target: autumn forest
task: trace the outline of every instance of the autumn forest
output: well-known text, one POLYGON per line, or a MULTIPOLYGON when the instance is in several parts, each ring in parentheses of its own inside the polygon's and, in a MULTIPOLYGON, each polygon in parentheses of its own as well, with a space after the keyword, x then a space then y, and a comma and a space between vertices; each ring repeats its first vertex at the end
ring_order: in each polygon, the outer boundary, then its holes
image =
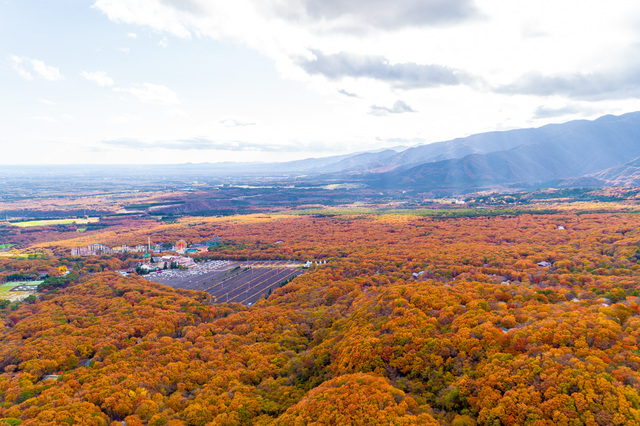
POLYGON ((622 205, 603 206, 566 204, 538 210, 433 215, 424 211, 385 212, 346 210, 279 212, 222 217, 183 217, 174 224, 141 219, 85 233, 57 232, 43 226, 40 237, 24 242, 26 256, 0 256, 0 277, 8 282, 13 274, 49 273, 35 298, 2 305, 0 328, 0 424, 45 425, 341 425, 345 424, 522 425, 640 425, 640 235, 638 213, 622 205), (137 260, 133 254, 72 257, 69 249, 98 240, 105 244, 143 244, 149 239, 204 241, 218 235, 224 244, 194 256, 197 263, 208 259, 317 260, 301 275, 269 293, 252 306, 235 303, 213 303, 206 293, 177 289, 153 283, 133 273, 126 277, 116 273, 137 260), (72 273, 56 277, 61 265, 72 273))

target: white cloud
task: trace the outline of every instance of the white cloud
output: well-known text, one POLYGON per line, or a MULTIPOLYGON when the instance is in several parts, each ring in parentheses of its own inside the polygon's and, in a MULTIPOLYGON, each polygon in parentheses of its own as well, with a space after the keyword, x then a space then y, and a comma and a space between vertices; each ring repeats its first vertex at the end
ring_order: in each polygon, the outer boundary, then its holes
POLYGON ((115 88, 114 91, 122 93, 128 93, 136 97, 141 102, 150 104, 169 105, 181 104, 177 94, 166 86, 149 83, 143 83, 141 84, 135 84, 128 88, 115 88))
MULTIPOLYGON (((15 140, 26 140, 30 131, 40 140, 74 140, 81 147, 98 140, 142 140, 153 146, 154 141, 189 141, 207 146, 201 139, 222 144, 238 140, 255 146, 279 143, 293 146, 290 159, 321 148, 327 154, 376 148, 401 143, 435 142, 484 131, 543 125, 550 122, 640 109, 640 50, 631 49, 640 42, 640 4, 635 0, 618 0, 614 7, 602 1, 562 2, 543 0, 528 3, 497 0, 259 0, 93 0, 94 9, 118 24, 97 29, 105 39, 99 54, 88 52, 88 57, 74 58, 73 46, 66 43, 76 31, 75 22, 84 22, 79 14, 62 23, 69 31, 50 34, 58 56, 18 49, 17 57, 5 56, 5 67, 15 71, 14 79, 44 79, 28 56, 56 62, 67 75, 67 64, 76 64, 64 92, 45 91, 31 82, 32 93, 19 92, 21 84, 9 89, 24 95, 25 105, 49 110, 24 113, 25 108, 8 108, 12 96, 6 96, 7 124, 15 140), (61 114, 65 111, 79 118, 73 126, 28 124, 30 115, 46 115, 55 108, 33 102, 39 97, 52 99, 64 106, 54 118, 68 124, 61 114), (107 93, 93 90, 77 95, 90 84, 75 85, 81 71, 107 70, 115 79, 107 93), (145 54, 144 60, 134 60, 133 54, 145 54), (166 50, 156 46, 168 39, 166 50), (276 74, 264 60, 275 63, 276 74), (65 94, 77 101, 65 102, 65 94)), ((202 148, 196 157, 175 149, 169 157, 150 149, 144 159, 152 162, 266 160, 266 155, 217 156, 202 148)), ((131 161, 122 156, 112 156, 110 162, 131 161)), ((269 159, 285 159, 285 151, 269 159)), ((28 31, 42 31, 34 23, 28 31)))
MULTIPOLYGON (((351 140, 365 140, 375 136, 408 138, 429 136, 429 142, 487 131, 540 125, 554 121, 554 111, 538 109, 552 98, 559 106, 586 99, 598 106, 588 109, 585 102, 578 102, 573 118, 593 118, 594 112, 625 112, 620 105, 636 105, 640 88, 638 49, 640 38, 640 3, 632 0, 620 0, 614 9, 599 0, 585 0, 578 6, 568 3, 560 7, 554 0, 541 0, 532 3, 495 0, 400 0, 396 2, 353 0, 236 0, 231 2, 200 0, 97 0, 94 6, 114 21, 146 26, 164 34, 185 38, 202 37, 248 46, 273 60, 282 78, 302 81, 323 96, 334 96, 323 112, 339 122, 344 116, 346 127, 363 116, 360 129, 352 131, 351 140), (391 114, 397 98, 403 98, 418 113, 397 115, 395 120, 377 120, 374 128, 366 120, 376 120, 375 115, 391 114), (583 86, 580 78, 570 79, 562 76, 583 76, 591 85, 583 86), (451 117, 465 116, 463 121, 451 117)), ((283 112, 302 124, 305 113, 294 106, 281 104, 283 112)), ((307 132, 287 137, 305 141, 307 132)), ((323 128, 325 138, 337 138, 323 128)))
POLYGON ((357 94, 346 91, 348 90, 342 89, 338 89, 337 92, 345 96, 353 98, 357 98, 359 97, 357 94))
POLYGON ((350 54, 343 52, 332 55, 325 55, 317 51, 313 51, 313 59, 302 58, 298 60, 298 64, 309 74, 320 74, 331 80, 339 80, 345 77, 360 78, 369 78, 387 82, 398 88, 422 88, 449 85, 470 84, 474 83, 474 78, 463 71, 438 65, 409 63, 391 64, 386 58, 378 56, 367 56, 350 54))
POLYGON ((223 126, 232 128, 233 127, 241 127, 252 126, 256 125, 256 123, 248 120, 236 118, 226 118, 220 121, 220 122, 223 126))
POLYGON ((402 100, 396 101, 392 107, 381 106, 373 105, 370 108, 370 114, 380 116, 391 114, 400 114, 412 112, 417 112, 402 100))
POLYGON ((11 57, 12 63, 12 68, 23 78, 27 80, 31 80, 34 78, 33 77, 29 71, 27 70, 23 64, 25 62, 24 58, 13 56, 11 57))
POLYGON ((36 100, 38 101, 38 102, 43 104, 50 105, 56 105, 56 103, 50 100, 42 98, 40 98, 36 100))
POLYGON ((103 12, 112 20, 117 22, 136 23, 169 32, 181 37, 190 37, 190 31, 180 22, 181 18, 177 12, 172 8, 165 5, 161 1, 147 0, 130 1, 114 0, 97 0, 92 7, 99 9, 103 12), (174 13, 168 13, 174 10, 174 13))
POLYGON ((123 124, 128 124, 141 121, 143 119, 139 116, 125 113, 126 114, 119 114, 111 116, 110 119, 113 123, 122 125, 123 124))
POLYGON ((42 121, 43 121, 51 123, 54 123, 58 121, 54 118, 49 116, 34 116, 30 118, 33 120, 42 121))
POLYGON ((58 68, 52 66, 46 65, 43 61, 22 56, 14 56, 11 57, 12 67, 21 77, 27 80, 33 80, 34 74, 45 80, 54 81, 62 80, 63 78, 58 68))
POLYGON ((188 117, 189 115, 188 113, 181 109, 177 108, 173 108, 165 111, 165 112, 168 116, 175 117, 188 117))
POLYGON ((167 37, 162 37, 162 38, 158 43, 159 46, 164 48, 168 47, 168 41, 167 37))
POLYGON ((54 81, 61 80, 62 76, 57 68, 47 65, 43 62, 38 60, 30 60, 35 72, 37 73, 43 78, 50 81, 54 81))
POLYGON ((100 86, 104 87, 105 86, 111 86, 114 84, 114 80, 110 77, 109 77, 107 73, 103 71, 99 71, 93 72, 82 71, 80 74, 85 78, 96 83, 100 86))
POLYGON ((280 152, 291 149, 291 146, 279 144, 266 144, 254 143, 247 141, 218 141, 205 138, 195 137, 178 140, 160 140, 152 142, 148 142, 131 138, 125 139, 108 140, 102 141, 102 145, 140 150, 151 150, 163 149, 184 151, 185 150, 209 150, 224 151, 247 152, 253 151, 264 152, 280 152))
MULTIPOLYGON (((236 0, 232 2, 213 2, 205 0, 97 0, 93 7, 103 12, 113 21, 147 26, 161 32, 184 38, 195 36, 242 43, 272 58, 284 76, 311 81, 316 86, 322 81, 337 90, 344 88, 336 76, 347 76, 356 81, 376 75, 378 85, 390 90, 416 87, 435 90, 431 81, 465 84, 474 76, 481 83, 472 88, 478 92, 486 92, 488 87, 502 87, 510 84, 523 75, 536 74, 548 75, 597 72, 606 63, 621 67, 635 56, 628 49, 638 38, 636 26, 630 17, 640 15, 640 4, 631 0, 620 0, 614 9, 597 0, 584 0, 578 8, 566 5, 560 9, 553 0, 540 0, 534 3, 506 2, 499 0, 401 0, 391 3, 384 0, 315 1, 309 0, 236 0), (367 61, 354 63, 353 58, 369 59, 376 69, 363 68, 367 61), (407 85, 402 85, 405 73, 413 80, 407 85)), ((365 99, 374 100, 371 93, 358 93, 365 99)))

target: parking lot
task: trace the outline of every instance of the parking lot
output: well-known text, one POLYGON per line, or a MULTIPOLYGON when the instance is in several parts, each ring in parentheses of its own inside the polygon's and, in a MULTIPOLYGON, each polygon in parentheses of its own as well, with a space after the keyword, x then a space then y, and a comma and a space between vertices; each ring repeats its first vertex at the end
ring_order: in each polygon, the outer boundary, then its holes
POLYGON ((288 261, 241 261, 214 260, 197 264, 186 271, 174 269, 163 270, 145 275, 148 280, 176 288, 204 291, 210 294, 213 303, 242 303, 250 306, 262 297, 266 297, 271 289, 275 288, 282 283, 302 274, 301 263, 288 261))

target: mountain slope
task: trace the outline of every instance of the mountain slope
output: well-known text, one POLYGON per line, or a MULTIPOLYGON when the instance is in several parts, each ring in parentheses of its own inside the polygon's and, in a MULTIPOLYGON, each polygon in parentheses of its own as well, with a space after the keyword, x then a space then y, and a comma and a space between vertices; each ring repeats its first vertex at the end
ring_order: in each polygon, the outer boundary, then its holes
POLYGON ((539 128, 473 136, 464 144, 460 141, 450 141, 448 154, 463 152, 461 147, 472 146, 471 140, 481 140, 480 149, 487 149, 491 146, 514 146, 509 149, 480 154, 476 153, 457 158, 431 162, 409 167, 408 150, 391 159, 401 159, 401 164, 395 170, 377 175, 369 174, 366 179, 376 186, 405 187, 419 189, 431 189, 444 188, 460 190, 475 189, 503 185, 539 183, 556 179, 572 178, 594 173, 626 162, 640 155, 640 113, 630 113, 618 117, 606 116, 593 121, 576 121, 558 125, 551 125, 539 128), (496 140, 494 144, 489 143, 492 136, 496 140))
POLYGON ((633 161, 617 166, 589 175, 589 177, 603 181, 606 185, 615 186, 640 186, 640 158, 633 159, 633 161))

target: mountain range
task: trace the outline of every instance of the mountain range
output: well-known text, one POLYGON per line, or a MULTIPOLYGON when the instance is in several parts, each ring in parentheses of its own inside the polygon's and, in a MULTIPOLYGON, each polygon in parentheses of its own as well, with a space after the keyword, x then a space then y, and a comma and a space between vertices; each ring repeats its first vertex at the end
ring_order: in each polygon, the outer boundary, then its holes
POLYGON ((179 180, 186 182, 204 181, 215 182, 264 182, 265 177, 274 185, 293 181, 302 185, 334 183, 355 183, 360 187, 374 190, 391 189, 448 194, 461 194, 485 190, 525 190, 548 187, 640 186, 640 112, 632 112, 620 116, 607 115, 594 120, 579 120, 533 128, 483 133, 457 139, 411 147, 401 146, 389 149, 278 163, 211 163, 158 165, 52 166, 44 168, 37 166, 8 166, 0 168, 0 180, 21 178, 31 185, 48 182, 55 178, 102 181, 116 176, 125 182, 179 180))
MULTIPOLYGON (((282 163, 278 167, 279 172, 297 172, 325 179, 360 181, 374 188, 403 188, 417 190, 449 190, 453 192, 466 192, 485 189, 543 186, 547 183, 559 186, 599 186, 618 185, 637 186, 640 181, 640 111, 617 116, 609 115, 593 120, 580 120, 534 128, 477 134, 468 137, 398 150, 388 150, 282 163)), ((267 169, 272 166, 262 165, 256 169, 267 169)))

